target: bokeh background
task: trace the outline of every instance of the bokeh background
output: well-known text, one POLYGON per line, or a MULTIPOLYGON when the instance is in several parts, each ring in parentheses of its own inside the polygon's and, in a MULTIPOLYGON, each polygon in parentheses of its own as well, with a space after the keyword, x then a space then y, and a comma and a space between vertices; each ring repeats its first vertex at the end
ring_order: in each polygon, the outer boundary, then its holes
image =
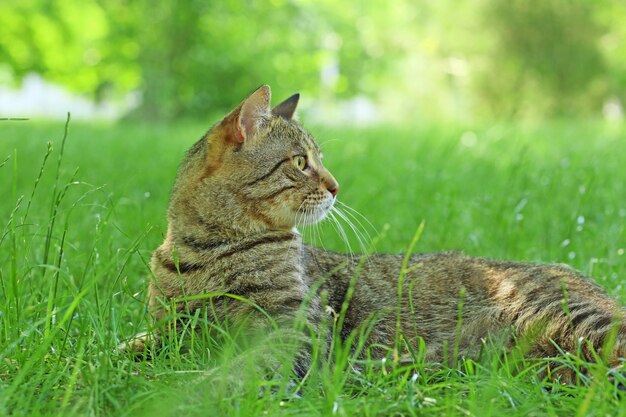
POLYGON ((87 0, 24 0, 0 2, 0 83, 1 117, 43 115, 62 118, 68 109, 84 117, 158 119, 203 118, 224 113, 260 84, 271 84, 276 101, 298 91, 305 95, 302 111, 317 122, 367 123, 378 121, 533 119, 573 117, 622 119, 626 93, 626 5, 623 0, 444 0, 433 1, 383 0, 338 1, 330 0, 207 1, 87 0), (59 105, 58 94, 72 94, 78 104, 59 105), (55 86, 53 99, 43 84, 55 86), (25 94, 31 98, 19 106, 25 94))

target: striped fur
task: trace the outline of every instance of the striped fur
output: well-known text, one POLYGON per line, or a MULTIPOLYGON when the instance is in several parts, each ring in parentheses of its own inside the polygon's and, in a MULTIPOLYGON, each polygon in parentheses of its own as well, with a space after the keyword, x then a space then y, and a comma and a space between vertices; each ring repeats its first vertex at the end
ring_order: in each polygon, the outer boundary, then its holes
MULTIPOLYGON (((321 221, 332 206, 339 185, 322 164, 319 148, 312 136, 292 119, 298 96, 292 97, 271 111, 269 105, 269 87, 261 87, 213 128, 189 150, 180 168, 172 194, 168 215, 169 225, 165 241, 154 253, 151 266, 155 279, 149 285, 150 310, 156 322, 170 314, 166 307, 170 301, 186 296, 207 293, 230 293, 250 299, 287 328, 292 324, 304 300, 309 296, 307 318, 314 332, 328 309, 321 305, 321 294, 326 294, 329 308, 338 313, 342 308, 353 276, 357 279, 343 325, 342 337, 374 319, 375 324, 368 340, 373 354, 385 355, 385 346, 393 346, 397 336, 396 317, 400 311, 403 337, 416 347, 421 337, 426 342, 428 359, 440 362, 457 352, 462 356, 475 356, 488 336, 500 337, 505 344, 524 339, 528 357, 550 357, 558 354, 558 348, 575 353, 579 346, 586 359, 594 359, 592 349, 603 354, 611 365, 626 355, 626 323, 623 309, 589 279, 564 266, 504 262, 468 257, 458 253, 412 255, 399 299, 398 285, 403 257, 395 255, 372 255, 357 272, 357 261, 347 256, 304 245, 294 228, 296 223, 321 221), (295 164, 298 154, 307 158, 305 170, 295 164), (604 352, 611 335, 615 335, 615 344, 604 352)), ((217 313, 216 320, 244 321, 255 313, 249 305, 232 303, 217 313)), ((309 359, 308 350, 303 347, 294 366, 300 375, 307 370, 309 359)), ((205 301, 198 299, 175 305, 179 313, 200 308, 205 301)), ((143 349, 143 339, 136 339, 133 349, 143 349)), ((262 320, 250 322, 263 329, 262 320)))

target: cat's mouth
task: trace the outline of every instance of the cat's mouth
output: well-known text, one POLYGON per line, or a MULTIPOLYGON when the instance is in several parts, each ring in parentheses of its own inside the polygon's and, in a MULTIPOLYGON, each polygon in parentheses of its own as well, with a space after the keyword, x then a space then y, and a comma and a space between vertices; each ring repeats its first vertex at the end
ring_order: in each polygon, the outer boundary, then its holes
POLYGON ((309 205, 303 203, 297 213, 297 225, 312 225, 320 222, 331 212, 336 198, 332 197, 323 199, 321 202, 309 205))

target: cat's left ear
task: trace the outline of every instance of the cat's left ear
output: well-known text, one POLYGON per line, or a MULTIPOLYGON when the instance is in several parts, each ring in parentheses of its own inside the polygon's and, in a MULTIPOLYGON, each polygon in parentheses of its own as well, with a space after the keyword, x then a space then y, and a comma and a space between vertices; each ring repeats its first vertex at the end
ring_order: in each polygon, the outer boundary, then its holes
POLYGON ((299 101, 300 96, 298 92, 276 106, 272 110, 272 114, 283 117, 288 120, 292 119, 296 110, 297 105, 299 101))
POLYGON ((271 96, 271 91, 269 86, 263 85, 253 92, 240 106, 236 122, 236 131, 234 137, 235 142, 242 143, 252 136, 257 133, 262 124, 271 116, 270 104, 271 96))

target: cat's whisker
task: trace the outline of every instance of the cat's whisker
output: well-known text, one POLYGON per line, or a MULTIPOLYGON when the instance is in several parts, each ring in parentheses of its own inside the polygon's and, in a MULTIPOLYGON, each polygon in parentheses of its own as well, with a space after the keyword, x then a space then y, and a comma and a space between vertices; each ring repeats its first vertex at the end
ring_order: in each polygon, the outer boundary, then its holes
MULTIPOLYGON (((358 228, 357 228, 347 216, 347 215, 342 212, 338 207, 334 207, 333 210, 351 229, 355 235, 359 243, 360 248, 363 253, 367 253, 368 249, 364 242, 365 238, 358 228)), ((368 235, 368 240, 367 238, 368 243, 372 242, 368 235)))
POLYGON ((314 211, 309 208, 301 210, 301 220, 303 232, 302 235, 304 240, 304 231, 310 234, 310 242, 314 245, 318 245, 318 240, 319 244, 322 248, 324 247, 323 242, 319 228, 319 222, 316 221, 316 217, 314 211))
POLYGON ((351 213, 349 211, 343 210, 336 206, 337 211, 344 220, 352 229, 355 234, 359 240, 361 244, 361 249, 365 252, 371 248, 372 238, 368 231, 359 220, 351 213), (356 224, 353 223, 356 222, 356 224))
POLYGON ((343 203, 339 202, 344 210, 340 210, 339 206, 337 209, 354 221, 359 227, 359 230, 364 234, 364 238, 367 244, 368 252, 374 251, 373 244, 373 239, 369 232, 367 227, 362 223, 356 215, 360 216, 370 227, 375 235, 378 235, 378 231, 376 229, 368 219, 357 211, 343 203))
POLYGON ((315 223, 315 227, 317 234, 319 238, 320 245, 325 251, 326 249, 324 245, 324 241, 322 237, 322 231, 323 229, 319 226, 321 225, 321 221, 315 223))
MULTIPOLYGON (((343 239, 339 230, 336 223, 337 223, 337 221, 333 216, 331 212, 328 212, 327 216, 326 216, 325 220, 327 220, 333 228, 339 237, 343 239)), ((346 246, 345 243, 344 241, 344 246, 346 246)))
POLYGON ((368 218, 352 207, 339 200, 336 200, 336 203, 340 204, 344 208, 347 210, 346 213, 351 215, 354 220, 358 222, 362 229, 367 233, 367 228, 363 226, 363 225, 358 218, 359 217, 364 220, 367 224, 373 231, 376 234, 378 234, 378 231, 374 225, 370 222, 368 218))
POLYGON ((296 214, 295 219, 296 227, 300 226, 305 227, 307 222, 306 215, 308 210, 307 209, 303 209, 303 207, 306 202, 306 200, 299 205, 295 212, 296 214))
MULTIPOLYGON (((370 246, 370 248, 366 247, 364 242, 364 238, 359 230, 350 220, 337 206, 333 208, 341 219, 345 221, 352 230, 358 240, 361 251, 361 256, 366 256, 366 262, 370 265, 370 259, 368 255, 371 251, 371 239, 367 240, 367 242, 370 246)), ((368 236, 369 239, 369 233, 368 236)))
POLYGON ((305 202, 303 201, 300 205, 296 211, 295 220, 295 226, 298 233, 294 234, 288 251, 286 251, 285 258, 284 262, 288 262, 290 258, 291 252, 293 249, 297 249, 299 247, 300 241, 298 238, 298 234, 299 234, 303 242, 304 238, 307 218, 306 217, 307 210, 306 209, 302 211, 301 210, 305 202))
POLYGON ((337 219, 334 214, 334 209, 328 212, 329 217, 332 221, 331 223, 335 228, 335 229, 343 241, 346 248, 347 249, 352 261, 354 261, 354 253, 350 244, 348 238, 342 225, 337 219))
POLYGON ((317 227, 316 223, 312 222, 311 221, 313 217, 313 212, 308 210, 307 211, 307 216, 306 220, 307 224, 307 228, 309 228, 311 232, 311 241, 313 245, 316 245, 316 243, 318 239, 316 225, 317 227))
POLYGON ((325 144, 337 141, 339 141, 339 139, 329 139, 319 143, 320 148, 323 148, 325 144))
MULTIPOLYGON (((313 237, 313 242, 316 246, 319 239, 320 242, 321 240, 321 236, 320 236, 318 227, 319 223, 315 221, 314 220, 311 224, 312 233, 313 237)), ((310 217, 314 217, 314 213, 312 212, 310 217)))

